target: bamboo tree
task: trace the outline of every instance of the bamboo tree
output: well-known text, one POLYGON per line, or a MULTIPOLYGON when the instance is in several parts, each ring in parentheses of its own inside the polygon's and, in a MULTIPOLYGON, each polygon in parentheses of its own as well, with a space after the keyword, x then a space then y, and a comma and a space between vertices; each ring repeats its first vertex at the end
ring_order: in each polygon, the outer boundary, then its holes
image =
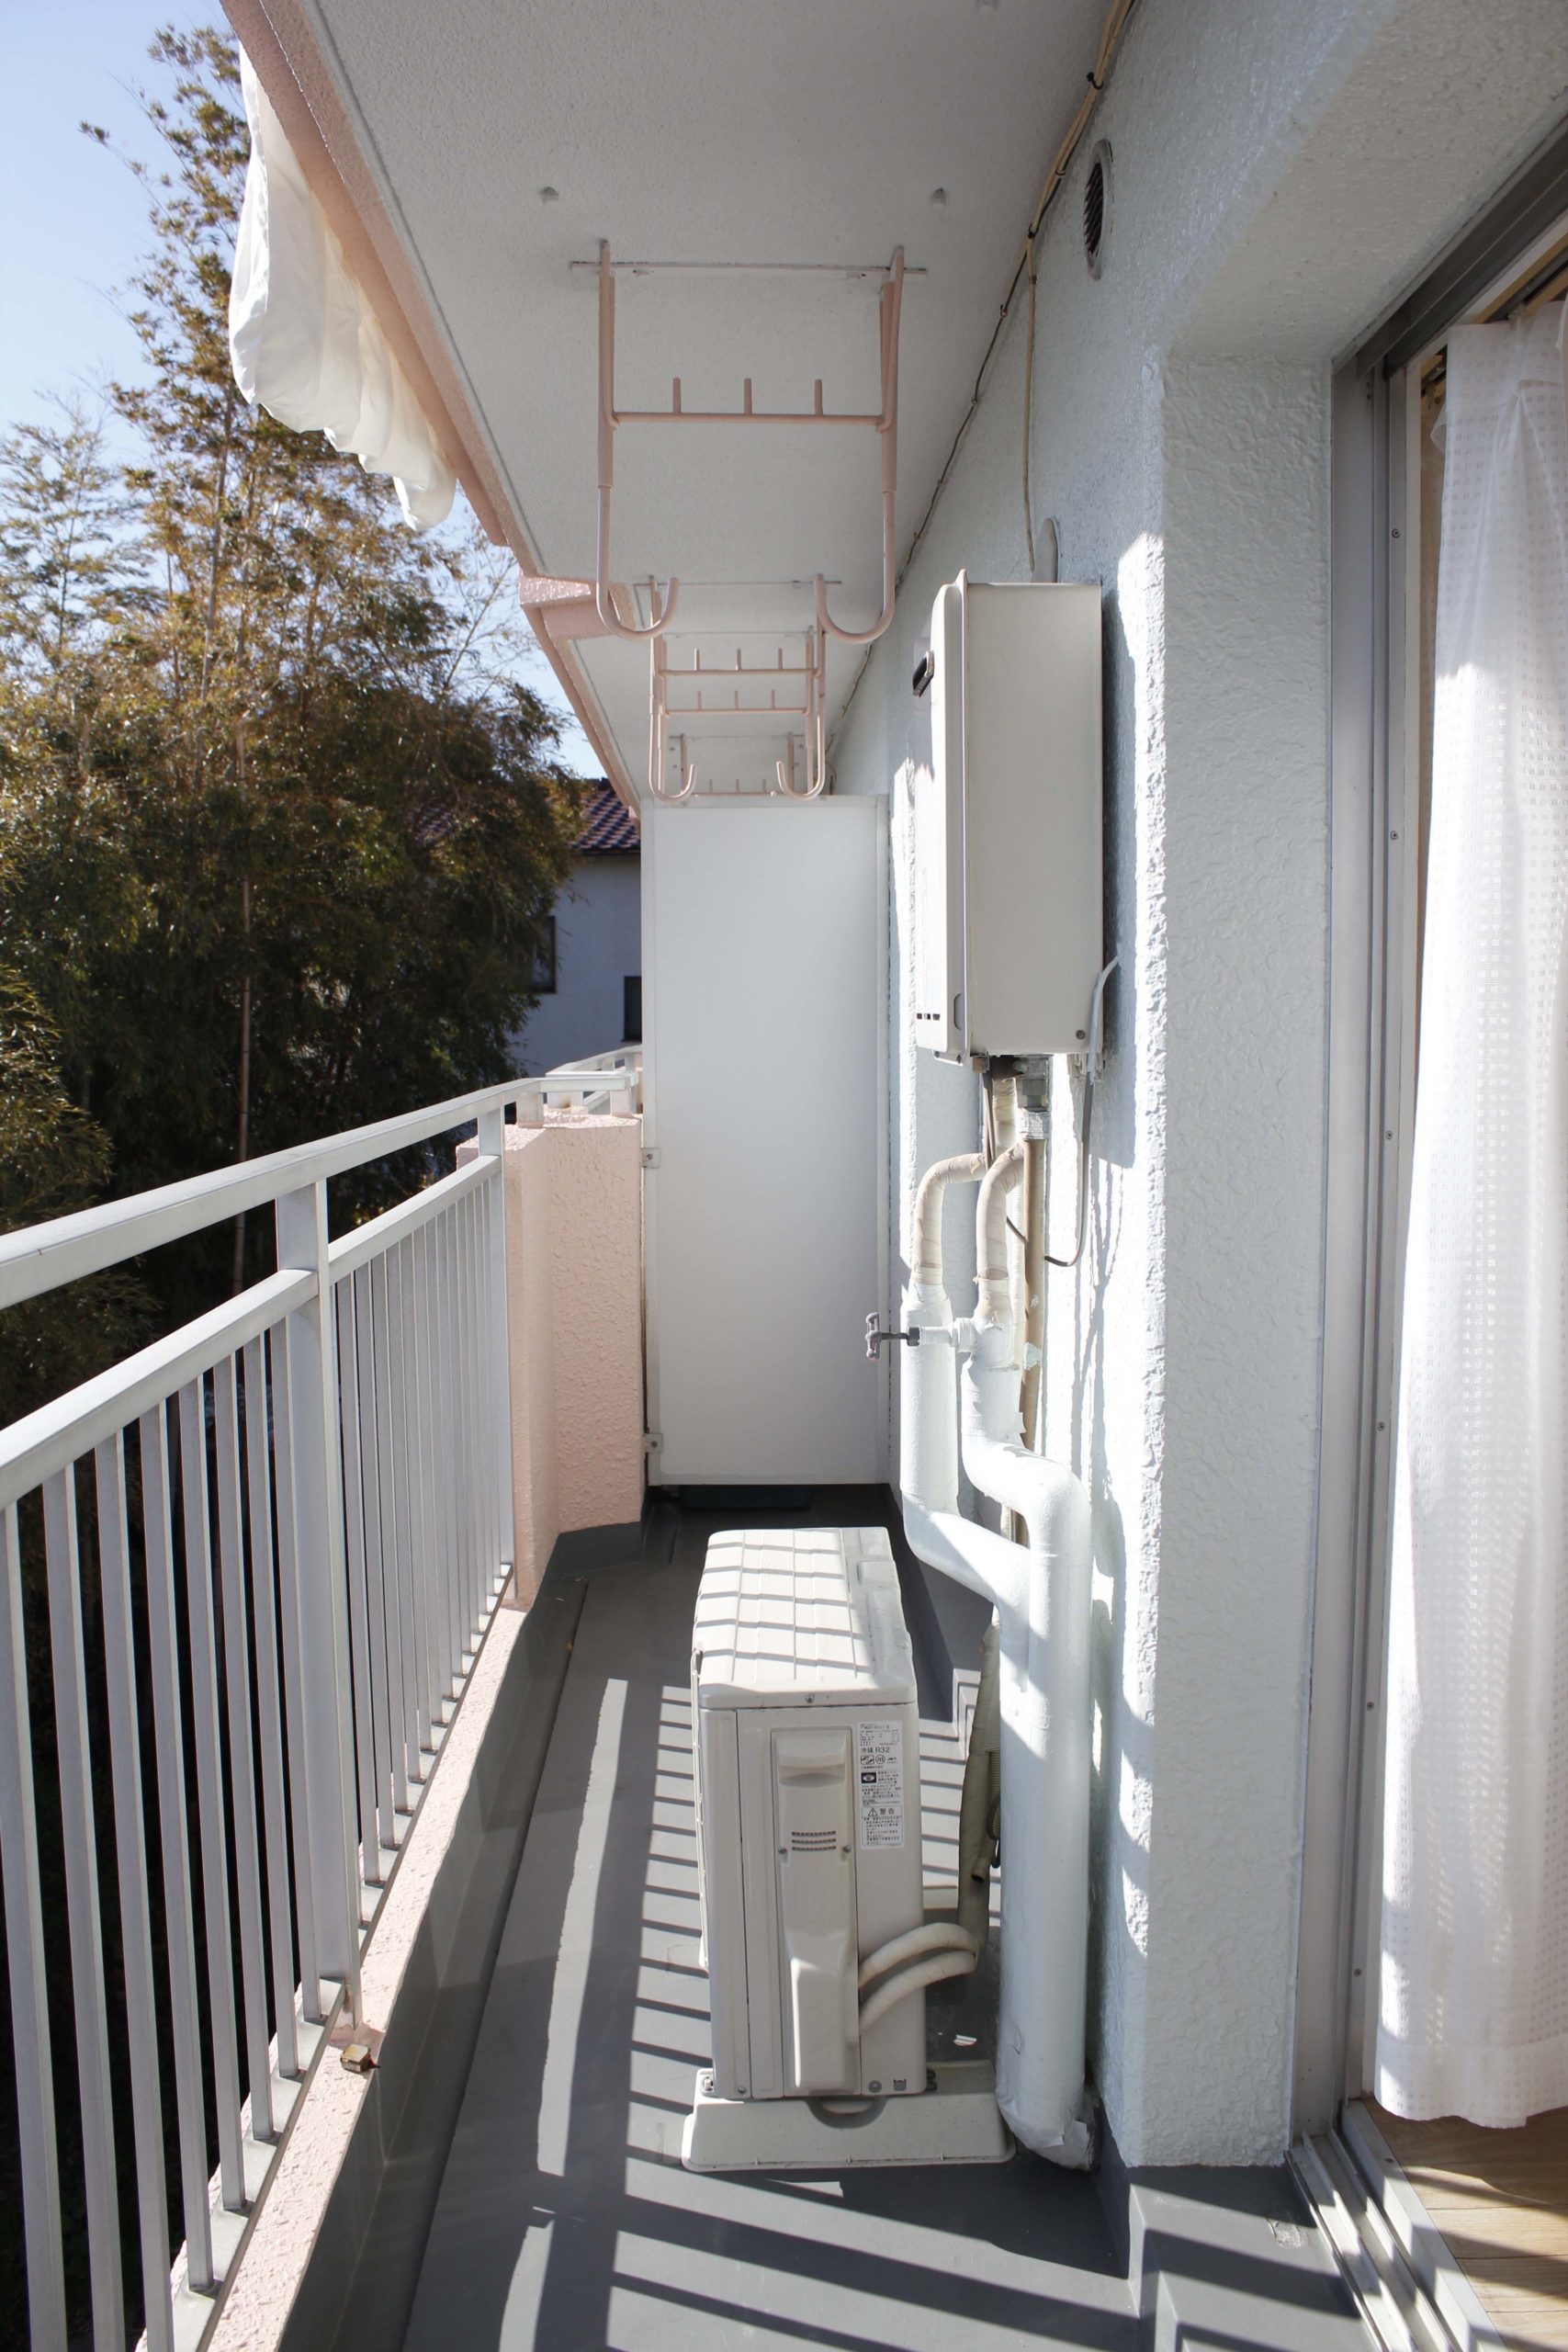
MULTIPOLYGON (((0 442, 0 961, 48 1023, 65 1100, 90 1110, 110 1147, 114 1186, 132 1190, 486 1081, 511 1068, 547 914, 568 868, 576 790, 552 760, 555 721, 521 680, 511 558, 456 531, 431 544, 408 534, 389 489, 316 435, 293 434, 237 397, 227 352, 227 288, 248 147, 234 47, 226 33, 162 33, 143 104, 156 154, 125 158, 147 205, 151 244, 130 294, 144 373, 107 395, 131 457, 117 474, 84 414, 0 442)), ((191 1310, 252 1270, 243 1229, 224 1247, 149 1272, 169 1315, 191 1310)), ((369 1171, 346 1214, 375 1206, 393 1179, 369 1171)))

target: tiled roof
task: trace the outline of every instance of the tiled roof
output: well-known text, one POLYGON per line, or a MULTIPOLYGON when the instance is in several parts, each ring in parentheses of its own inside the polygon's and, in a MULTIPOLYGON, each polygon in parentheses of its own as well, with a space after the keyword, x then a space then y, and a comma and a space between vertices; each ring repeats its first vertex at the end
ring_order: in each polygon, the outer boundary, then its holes
POLYGON ((637 816, 626 808, 608 781, 600 781, 592 788, 586 806, 584 828, 572 844, 577 855, 637 854, 640 848, 640 832, 637 816))

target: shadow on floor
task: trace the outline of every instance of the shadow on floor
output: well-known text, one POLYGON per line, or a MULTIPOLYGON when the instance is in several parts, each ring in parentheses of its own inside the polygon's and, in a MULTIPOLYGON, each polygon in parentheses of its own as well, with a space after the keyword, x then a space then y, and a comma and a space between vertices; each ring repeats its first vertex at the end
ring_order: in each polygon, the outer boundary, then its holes
MULTIPOLYGON (((1005 2167, 903 2168, 812 2176, 694 2177, 680 2167, 679 2140, 696 2071, 708 2058, 707 1981, 699 1967, 688 1671, 691 1617, 706 1536, 738 1513, 657 1509, 645 1530, 642 1559, 592 1573, 423 2256, 405 2334, 391 2313, 409 2295, 361 2277, 336 2340, 343 2352, 715 2352, 741 2344, 769 2352, 993 2352, 1023 2346, 1134 2347, 1150 2341, 1113 2250, 1095 2184, 1021 2154, 1005 2167)), ((942 1875, 955 1794, 952 1735, 934 1724, 928 1784, 927 1875, 942 1875)), ((1291 2290, 1251 2279, 1236 2300, 1235 2352, 1274 2352, 1268 2298, 1291 2290)), ((791 1523, 870 1523, 882 1518, 885 1497, 838 1492, 822 1513, 781 1513, 791 1523)), ((984 2043, 980 2021, 952 1999, 931 2004, 934 2045, 947 2050, 965 2032, 984 2043)), ((407 2244, 394 2267, 412 2277, 415 2245, 407 2244)))

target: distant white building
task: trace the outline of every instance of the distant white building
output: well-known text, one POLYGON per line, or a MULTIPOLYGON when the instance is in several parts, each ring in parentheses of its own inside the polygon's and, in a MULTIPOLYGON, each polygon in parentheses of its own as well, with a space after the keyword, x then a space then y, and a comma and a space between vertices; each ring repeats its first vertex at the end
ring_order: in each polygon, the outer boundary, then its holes
POLYGON ((523 1071, 532 1075, 641 1038, 640 831, 637 820, 606 780, 592 788, 582 830, 573 845, 573 871, 549 919, 548 945, 538 974, 539 998, 515 1041, 523 1071))

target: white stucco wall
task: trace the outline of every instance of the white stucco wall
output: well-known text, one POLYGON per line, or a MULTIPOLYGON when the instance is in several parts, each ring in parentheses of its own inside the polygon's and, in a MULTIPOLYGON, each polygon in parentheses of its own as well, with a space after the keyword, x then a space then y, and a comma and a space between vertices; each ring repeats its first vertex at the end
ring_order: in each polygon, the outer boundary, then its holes
MULTIPOLYGON (((1100 1708, 1092 2056, 1111 2126, 1129 2162, 1269 2162, 1287 2144, 1317 1442, 1326 1046, 1329 368, 1551 127, 1568 103, 1568 10, 1554 0, 1141 0, 1092 131, 1113 148, 1113 212, 1102 277, 1089 279, 1078 240, 1086 142, 1041 245, 1032 469, 1038 514, 1058 518, 1062 578, 1100 581, 1106 596, 1107 937, 1121 959, 1095 1125, 1091 1238, 1081 1275, 1051 1278, 1048 1442, 1089 1480, 1095 1508, 1100 1708)), ((976 1082, 913 1048, 909 1014, 909 770, 925 748, 908 679, 936 588, 963 566, 977 578, 1026 578, 1020 495, 1021 297, 985 399, 833 749, 837 789, 893 796, 892 1275, 903 1280, 911 1186, 925 1165, 976 1136, 976 1082)), ((1060 1149, 1053 1207, 1056 1248, 1071 1236, 1071 1151, 1060 1149)), ((963 1206, 948 1225, 959 1262, 963 1206)))
POLYGON ((578 1057, 610 1050, 623 1042, 623 978, 641 972, 640 861, 635 854, 580 857, 557 901, 557 992, 540 997, 514 1044, 524 1073, 537 1074, 578 1057))

